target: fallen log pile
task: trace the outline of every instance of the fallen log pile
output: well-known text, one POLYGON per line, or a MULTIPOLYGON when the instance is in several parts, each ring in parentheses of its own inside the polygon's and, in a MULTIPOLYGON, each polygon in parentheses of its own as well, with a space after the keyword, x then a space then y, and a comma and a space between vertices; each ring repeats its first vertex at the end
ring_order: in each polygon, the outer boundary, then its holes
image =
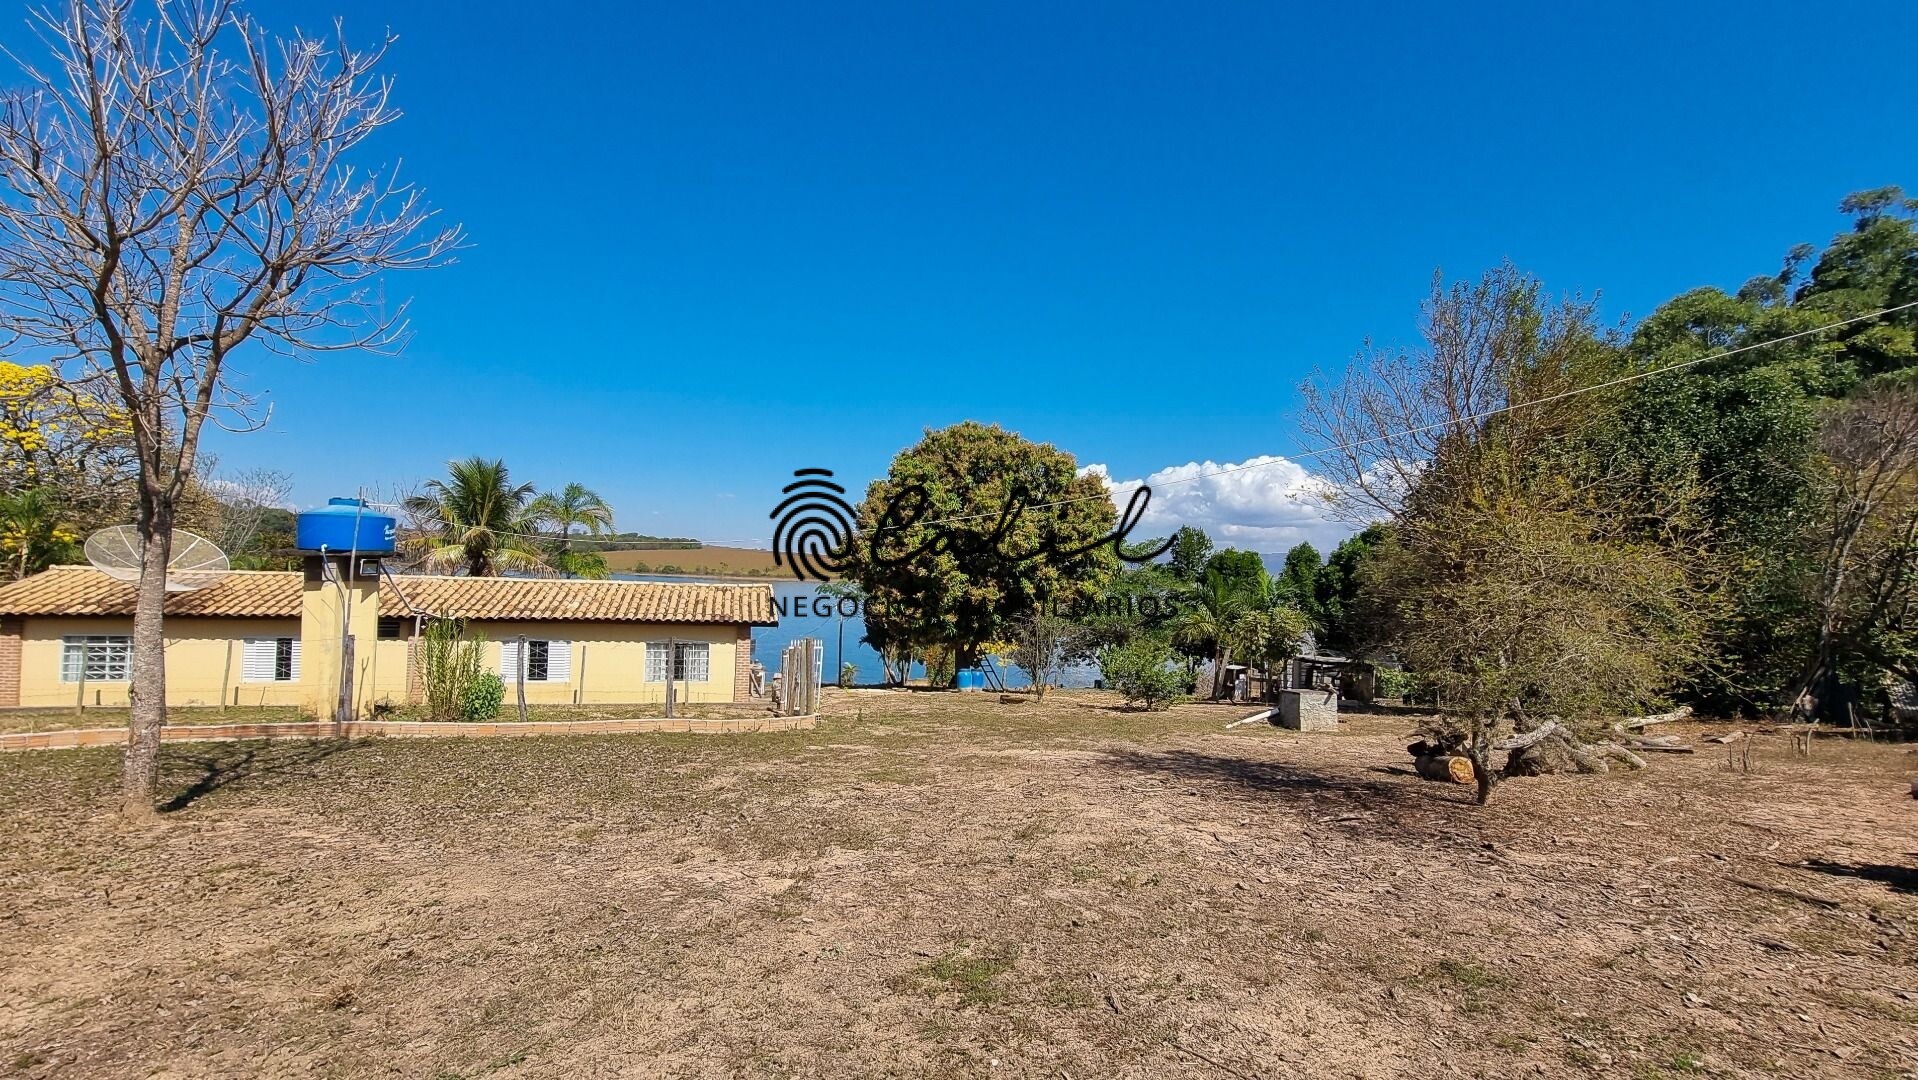
MULTIPOLYGON (((1503 777, 1533 776, 1566 773, 1605 773, 1616 767, 1636 770, 1646 767, 1641 752, 1694 754, 1695 750, 1675 736, 1647 736, 1642 733, 1647 726, 1685 719, 1691 714, 1688 708, 1665 714, 1624 720, 1609 726, 1607 737, 1590 742, 1561 721, 1549 720, 1529 731, 1516 734, 1492 744, 1491 750, 1506 752, 1503 777)), ((1431 735, 1407 747, 1420 777, 1468 785, 1476 781, 1476 769, 1460 741, 1440 735, 1431 735)))
POLYGON ((1421 741, 1407 747, 1414 758, 1414 768, 1422 778, 1461 784, 1473 784, 1476 780, 1476 771, 1469 757, 1456 752, 1456 748, 1447 748, 1441 744, 1428 741, 1421 741))

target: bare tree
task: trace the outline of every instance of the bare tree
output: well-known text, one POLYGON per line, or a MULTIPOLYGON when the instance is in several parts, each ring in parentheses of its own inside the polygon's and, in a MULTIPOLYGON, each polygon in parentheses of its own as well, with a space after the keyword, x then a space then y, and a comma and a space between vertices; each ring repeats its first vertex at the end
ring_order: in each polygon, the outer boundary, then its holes
POLYGON ((228 473, 216 473, 204 483, 218 503, 216 541, 222 549, 231 555, 246 552, 258 537, 264 522, 272 510, 285 510, 293 484, 292 477, 284 471, 265 468, 251 468, 228 473))
POLYGON ((1065 667, 1085 654, 1090 641, 1084 628, 1070 619, 1042 611, 1036 611, 1020 618, 1012 624, 1010 659, 1030 676, 1034 697, 1042 699, 1047 690, 1060 685, 1065 667))
MULTIPOLYGON (((1810 599, 1817 622, 1811 654, 1790 696, 1790 711, 1801 718, 1818 714, 1817 689, 1834 667, 1847 639, 1873 653, 1872 639, 1887 636, 1875 625, 1901 621, 1911 602, 1909 593, 1915 552, 1913 538, 1918 526, 1918 400, 1911 389, 1896 385, 1870 389, 1827 416, 1819 438, 1828 465, 1824 485, 1829 507, 1822 519, 1821 556, 1810 599)), ((1891 657, 1871 656, 1874 661, 1892 668, 1891 657)))
POLYGON ((14 55, 25 82, 0 101, 0 309, 26 342, 75 379, 104 379, 132 419, 143 551, 133 638, 131 737, 123 768, 123 807, 131 815, 151 815, 165 702, 163 606, 170 535, 182 493, 191 480, 202 430, 209 421, 240 431, 260 427, 265 416, 227 363, 245 345, 296 356, 327 350, 395 348, 404 335, 403 306, 388 307, 375 285, 382 271, 442 264, 459 241, 458 228, 439 228, 417 192, 390 173, 363 172, 349 163, 355 148, 395 119, 388 80, 375 74, 392 38, 366 50, 297 33, 283 39, 267 34, 231 0, 73 0, 36 16, 49 56, 44 67, 14 55))
POLYGON ((1604 415, 1600 385, 1613 358, 1585 303, 1546 303, 1537 282, 1506 266, 1471 284, 1435 288, 1423 314, 1424 349, 1365 356, 1337 384, 1307 387, 1304 428, 1331 450, 1322 457, 1338 508, 1356 520, 1388 520, 1392 527, 1371 586, 1391 642, 1437 697, 1442 713, 1432 727, 1437 743, 1472 760, 1483 803, 1495 784, 1494 750, 1524 751, 1558 735, 1571 749, 1608 714, 1655 697, 1697 652, 1699 591, 1679 556, 1684 500, 1652 507, 1584 455, 1579 435, 1604 415))

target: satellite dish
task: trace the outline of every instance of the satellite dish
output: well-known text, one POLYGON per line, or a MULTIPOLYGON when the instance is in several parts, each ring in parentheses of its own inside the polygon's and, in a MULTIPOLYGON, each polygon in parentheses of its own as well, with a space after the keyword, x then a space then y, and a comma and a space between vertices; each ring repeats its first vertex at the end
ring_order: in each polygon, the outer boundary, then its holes
MULTIPOLYGON (((169 592, 187 592, 211 586, 227 576, 231 569, 228 557, 211 541, 185 530, 175 530, 171 537, 171 554, 166 570, 165 588, 169 592)), ((87 538, 83 550, 90 565, 118 580, 135 584, 140 579, 141 539, 137 526, 119 525, 100 530, 87 538)))

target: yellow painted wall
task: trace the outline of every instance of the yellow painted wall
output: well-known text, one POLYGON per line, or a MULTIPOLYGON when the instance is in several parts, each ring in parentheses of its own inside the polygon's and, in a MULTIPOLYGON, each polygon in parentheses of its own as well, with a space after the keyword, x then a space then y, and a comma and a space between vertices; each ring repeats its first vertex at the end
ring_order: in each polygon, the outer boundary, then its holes
MULTIPOLYGON (((301 700, 300 682, 242 682, 242 640, 251 637, 299 637, 301 623, 295 619, 227 619, 174 617, 166 620, 168 704, 178 706, 219 705, 222 698, 243 705, 298 705, 301 700)), ((60 680, 64 636, 71 635, 108 634, 131 635, 132 618, 74 618, 28 617, 23 620, 20 706, 72 707, 82 686, 60 680)), ((84 684, 85 705, 125 706, 128 682, 94 682, 84 684)), ((302 672, 312 654, 310 645, 302 644, 302 672)))
POLYGON ((364 717, 373 700, 370 674, 377 665, 378 653, 376 642, 379 613, 378 578, 348 577, 348 558, 329 558, 337 581, 328 581, 313 573, 317 562, 310 560, 302 595, 302 623, 305 628, 302 679, 304 712, 322 719, 334 719, 340 700, 342 649, 342 632, 353 635, 355 654, 351 718, 364 717))
POLYGON ((407 639, 412 634, 413 620, 405 619, 402 632, 406 638, 377 640, 371 661, 363 670, 360 677, 360 685, 366 688, 366 703, 405 704, 407 688, 407 665, 409 661, 409 645, 407 639))
MULTIPOLYGON (((475 622, 469 626, 486 637, 486 660, 489 670, 500 671, 500 641, 523 634, 530 639, 559 639, 572 641, 572 679, 566 683, 526 683, 526 698, 529 704, 557 703, 608 704, 665 702, 665 684, 644 682, 645 644, 670 640, 707 642, 710 646, 709 680, 702 683, 676 683, 677 700, 691 703, 732 702, 734 693, 736 634, 734 626, 582 622, 475 622)), ((516 687, 511 673, 501 673, 507 684, 506 702, 509 712, 516 701, 516 687)))
MULTIPOLYGON (((500 671, 500 640, 524 634, 530 639, 567 640, 573 643, 570 681, 526 684, 528 704, 611 704, 664 703, 665 684, 644 682, 645 645, 649 641, 704 641, 710 645, 709 681, 677 684, 679 702, 731 702, 734 691, 736 634, 734 626, 581 622, 473 622, 470 627, 484 636, 486 669, 500 671)), ((263 683, 242 682, 243 638, 302 636, 300 619, 168 618, 168 704, 176 706, 219 705, 222 695, 229 704, 310 706, 316 695, 327 700, 323 715, 330 715, 332 698, 319 692, 337 684, 337 669, 324 658, 337 649, 337 609, 325 620, 326 632, 302 637, 302 681, 263 683)), ((23 628, 20 706, 72 707, 80 685, 60 681, 63 636, 83 634, 131 634, 132 619, 25 617, 23 628)), ((408 638, 380 640, 370 625, 356 641, 356 707, 365 716, 376 703, 404 704, 407 697, 408 638)), ((127 682, 95 682, 85 684, 86 705, 125 706, 127 682)), ((510 673, 502 673, 507 683, 507 711, 515 704, 516 690, 510 673)), ((402 632, 410 638, 413 620, 407 619, 402 632)))

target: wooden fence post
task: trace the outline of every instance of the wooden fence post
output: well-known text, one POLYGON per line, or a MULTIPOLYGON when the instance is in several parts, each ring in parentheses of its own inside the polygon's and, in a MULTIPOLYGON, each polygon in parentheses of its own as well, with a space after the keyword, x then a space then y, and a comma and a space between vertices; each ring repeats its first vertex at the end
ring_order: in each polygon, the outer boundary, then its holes
POLYGON ((666 661, 666 684, 665 717, 670 719, 675 717, 675 668, 677 656, 677 645, 676 638, 669 637, 666 661))
POLYGON ((522 632, 517 638, 516 661, 517 711, 519 721, 523 723, 527 722, 527 706, 525 692, 525 678, 527 662, 527 637, 522 632))

